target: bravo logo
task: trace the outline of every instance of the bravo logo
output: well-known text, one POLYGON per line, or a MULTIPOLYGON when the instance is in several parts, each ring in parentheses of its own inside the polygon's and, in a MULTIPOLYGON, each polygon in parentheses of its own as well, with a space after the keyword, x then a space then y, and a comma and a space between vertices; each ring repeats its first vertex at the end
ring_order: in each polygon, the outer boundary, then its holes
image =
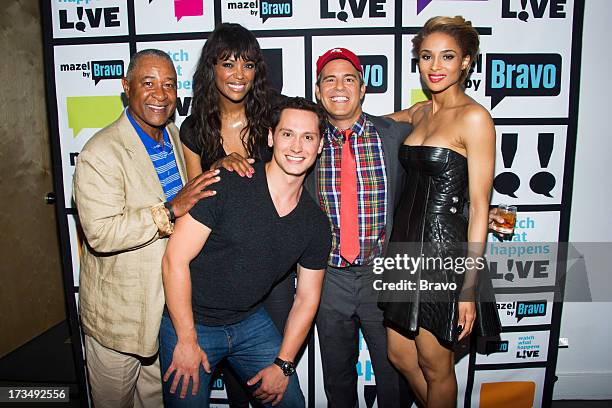
POLYGON ((70 72, 81 71, 83 77, 87 78, 91 77, 96 86, 101 80, 116 79, 121 79, 124 75, 124 60, 106 60, 104 61, 93 61, 85 63, 78 63, 76 64, 72 63, 60 64, 60 72, 70 72))
POLYGON ((292 0, 260 0, 260 14, 263 24, 269 18, 288 17, 292 16, 292 0))
POLYGON ((92 69, 92 78, 97 86, 100 80, 107 79, 121 79, 124 75, 124 64, 122 60, 113 60, 109 61, 91 61, 92 69))
POLYGON ((497 303, 496 305, 498 312, 503 315, 504 311, 507 316, 513 316, 517 319, 517 323, 521 321, 523 318, 530 317, 542 317, 546 316, 547 310, 547 300, 536 300, 534 301, 527 301, 505 302, 497 303))
POLYGON ((492 341, 487 341, 485 347, 485 354, 488 355, 495 353, 503 353, 508 352, 509 348, 509 342, 506 340, 498 341, 490 340, 492 341))
POLYGON ((560 54, 487 54, 486 63, 487 78, 485 91, 485 95, 491 96, 491 110, 507 96, 556 96, 560 94, 562 60, 560 54))
POLYGON ((530 16, 536 19, 541 19, 545 17, 553 19, 560 19, 565 18, 567 15, 565 8, 568 0, 502 0, 502 6, 501 17, 507 19, 518 19, 526 23, 530 17, 530 16))
POLYGON ((367 55, 358 57, 361 63, 363 71, 363 76, 366 87, 366 93, 386 93, 388 86, 388 61, 386 56, 382 55, 367 55))
POLYGON ((227 10, 248 10, 251 15, 255 16, 259 15, 263 24, 270 18, 274 18, 291 17, 293 14, 292 0, 261 0, 257 1, 231 1, 227 2, 227 10))
POLYGON ((336 18, 341 21, 346 22, 350 14, 354 19, 366 17, 373 18, 383 18, 387 16, 385 8, 387 1, 383 0, 320 0, 320 17, 323 19, 331 19, 336 18))
POLYGON ((526 317, 541 317, 546 315, 547 306, 547 302, 544 300, 538 300, 536 301, 522 301, 516 302, 516 306, 515 311, 517 322, 521 320, 526 317))

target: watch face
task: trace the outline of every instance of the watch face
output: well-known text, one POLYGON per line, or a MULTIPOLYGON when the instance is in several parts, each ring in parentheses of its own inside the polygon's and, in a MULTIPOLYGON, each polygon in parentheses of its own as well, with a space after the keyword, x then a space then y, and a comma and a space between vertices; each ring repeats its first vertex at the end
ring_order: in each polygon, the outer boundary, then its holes
POLYGON ((288 361, 284 361, 278 358, 275 360, 275 364, 279 366, 283 372, 284 376, 289 376, 295 373, 295 367, 294 363, 288 361))
POLYGON ((282 367, 284 374, 288 376, 293 374, 295 372, 295 368, 293 364, 289 362, 285 362, 282 367))

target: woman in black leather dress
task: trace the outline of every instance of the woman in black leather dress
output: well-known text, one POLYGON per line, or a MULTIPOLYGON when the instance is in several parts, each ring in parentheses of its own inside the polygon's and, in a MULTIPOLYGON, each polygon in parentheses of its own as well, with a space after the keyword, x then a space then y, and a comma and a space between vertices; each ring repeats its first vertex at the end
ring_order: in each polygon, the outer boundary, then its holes
POLYGON ((395 219, 390 250, 396 253, 403 243, 411 243, 410 255, 445 259, 457 262, 466 259, 468 247, 474 267, 464 274, 462 268, 448 269, 444 267, 421 268, 412 276, 416 285, 404 299, 382 297, 388 336, 389 358, 408 380, 418 399, 428 407, 456 407, 457 387, 454 369, 453 345, 471 333, 478 312, 477 326, 482 335, 499 334, 499 321, 492 303, 485 312, 474 300, 477 274, 482 267, 476 258, 482 255, 487 235, 487 219, 494 168, 495 146, 495 129, 488 111, 464 93, 463 85, 479 47, 478 35, 469 22, 459 17, 436 17, 429 20, 413 41, 422 81, 432 94, 432 103, 414 113, 413 128, 400 150, 399 158, 407 173, 407 181, 395 219), (418 290, 422 281, 448 285, 442 289, 434 287, 418 290), (469 195, 469 221, 463 214, 463 208, 469 195))

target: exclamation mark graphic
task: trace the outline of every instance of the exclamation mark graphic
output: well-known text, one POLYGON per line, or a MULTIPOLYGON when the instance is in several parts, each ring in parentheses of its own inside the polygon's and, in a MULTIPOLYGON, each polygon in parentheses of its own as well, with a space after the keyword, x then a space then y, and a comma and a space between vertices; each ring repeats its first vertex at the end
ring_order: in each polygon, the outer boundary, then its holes
MULTIPOLYGON (((517 191, 520 185, 520 179, 514 172, 504 172, 497 175, 494 180, 493 187, 499 193, 515 198, 518 198, 514 193, 517 191)), ((507 169, 511 168, 517 150, 518 138, 518 133, 502 133, 501 150, 504 167, 507 169)))
MULTIPOLYGON (((556 184, 556 179, 552 173, 545 171, 541 171, 532 176, 530 183, 530 187, 533 192, 552 198, 550 193, 556 184)), ((554 143, 554 133, 538 133, 538 145, 537 149, 541 168, 547 168, 552 154, 554 143)))
POLYGON ((513 271, 512 273, 512 268, 514 264, 514 260, 510 259, 508 260, 507 261, 507 265, 508 271, 504 276, 504 278, 506 281, 513 282, 515 277, 513 271))
POLYGON ((348 16, 348 14, 344 9, 346 5, 346 0, 340 0, 339 3, 340 7, 342 11, 338 12, 336 16, 338 19, 344 22, 347 22, 348 16))
MULTIPOLYGON (((85 24, 83 21, 80 21, 75 24, 75 29, 82 32, 85 32, 86 25, 85 24)), ((79 20, 82 20, 83 18, 83 7, 77 7, 77 16, 79 20)))
POLYGON ((374 385, 364 385, 364 398, 366 405, 367 408, 370 408, 374 406, 374 403, 376 399, 376 386, 374 385))
POLYGON ((521 4, 523 11, 522 11, 518 13, 518 19, 526 23, 529 17, 529 13, 525 10, 527 6, 527 0, 521 0, 521 4))

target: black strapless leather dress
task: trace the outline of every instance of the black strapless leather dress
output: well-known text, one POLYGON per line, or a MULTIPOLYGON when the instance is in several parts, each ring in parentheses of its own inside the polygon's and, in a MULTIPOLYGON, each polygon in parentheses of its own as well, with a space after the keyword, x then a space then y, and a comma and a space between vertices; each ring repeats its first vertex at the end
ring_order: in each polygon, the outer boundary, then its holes
MULTIPOLYGON (((402 145, 399 151, 399 160, 407 172, 406 182, 399 205, 395 212, 394 228, 390 240, 387 257, 403 256, 407 251, 409 256, 445 260, 463 258, 466 254, 467 230, 468 222, 463 210, 466 202, 468 185, 467 158, 449 148, 426 146, 412 146, 402 145)), ((419 327, 425 328, 440 340, 453 344, 459 335, 457 328, 458 314, 457 304, 466 275, 435 263, 425 268, 421 268, 408 275, 404 272, 385 270, 384 282, 398 282, 405 277, 414 282, 413 289, 401 292, 385 291, 381 293, 380 305, 384 310, 385 324, 402 332, 417 332, 419 327), (422 281, 439 286, 421 287, 422 281)), ((473 330, 481 336, 492 336, 500 333, 501 327, 495 304, 488 270, 476 273, 477 289, 475 294, 477 317, 473 330)))

